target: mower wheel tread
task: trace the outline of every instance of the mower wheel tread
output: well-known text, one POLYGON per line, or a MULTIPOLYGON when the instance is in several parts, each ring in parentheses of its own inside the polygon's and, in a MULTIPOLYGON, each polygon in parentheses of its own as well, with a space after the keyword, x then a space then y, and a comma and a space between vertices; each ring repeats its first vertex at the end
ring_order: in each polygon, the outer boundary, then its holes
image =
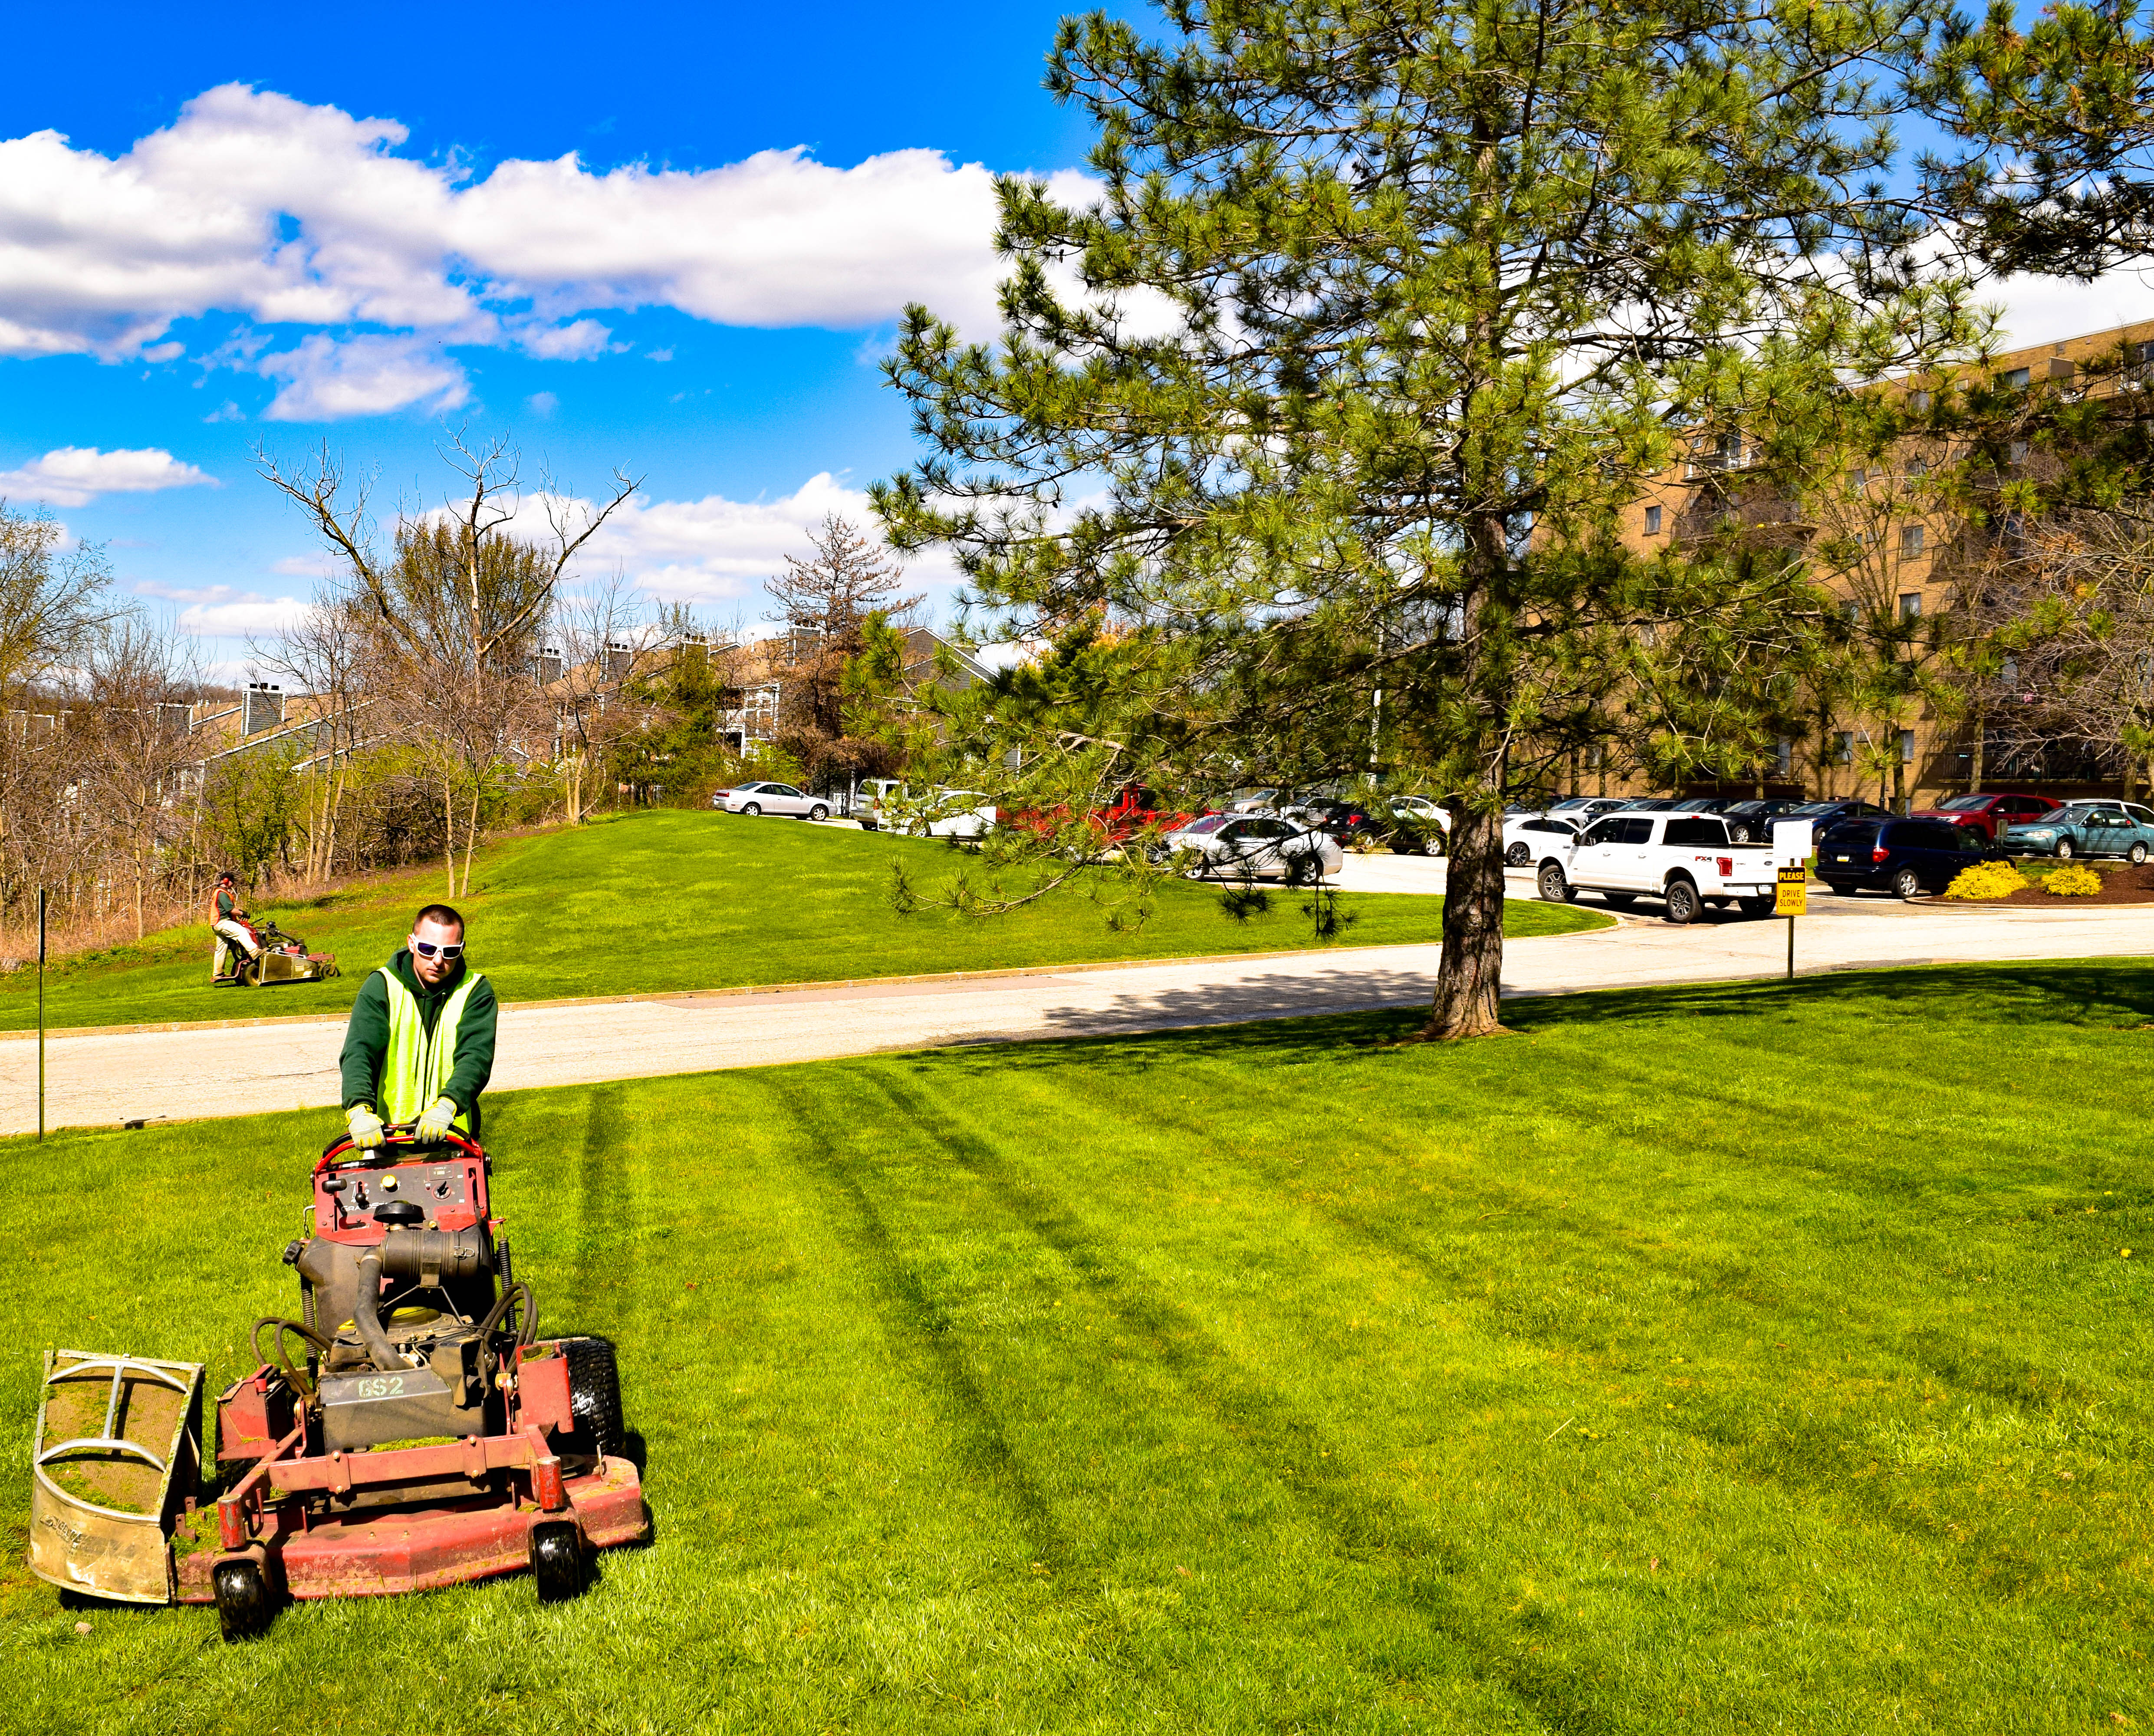
POLYGON ((531 1528, 530 1565, 540 1602, 553 1603, 571 1600, 583 1590, 586 1575, 583 1536, 574 1520, 538 1523, 531 1528))
POLYGON ((561 1446, 569 1455, 620 1455, 625 1447, 625 1434, 615 1348, 610 1340, 593 1335, 559 1339, 559 1349, 568 1361, 574 1432, 561 1446))
POLYGON ((222 1561, 212 1570, 212 1580, 221 1635, 226 1642, 236 1643, 258 1636, 268 1630, 274 1614, 274 1603, 261 1567, 254 1560, 242 1560, 222 1561))

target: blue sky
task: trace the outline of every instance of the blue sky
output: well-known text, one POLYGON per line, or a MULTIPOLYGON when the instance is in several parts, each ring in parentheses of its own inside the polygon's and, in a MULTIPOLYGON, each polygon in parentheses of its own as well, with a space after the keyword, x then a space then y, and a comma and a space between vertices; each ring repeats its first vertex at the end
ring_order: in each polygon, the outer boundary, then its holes
POLYGON ((635 520, 605 553, 657 590, 757 619, 760 580, 814 518, 910 457, 905 407, 875 371, 899 306, 915 297, 979 324, 994 277, 984 170, 1065 170, 1082 162, 1085 128, 1039 89, 1059 7, 1003 0, 936 8, 931 28, 902 28, 886 7, 649 6, 610 18, 602 8, 526 7, 470 23, 453 8, 375 5, 359 25, 338 8, 35 8, 11 19, 12 59, 38 75, 0 81, 0 488, 18 506, 43 499, 77 536, 107 543, 121 578, 232 659, 310 585, 314 552, 300 523, 252 472, 253 443, 294 457, 324 439, 356 466, 379 465, 384 502, 441 485, 433 447, 443 421, 515 433, 527 463, 586 493, 618 464, 647 479, 635 520))
MULTIPOLYGON (((320 559, 300 522, 252 472, 257 441, 289 459, 325 441, 357 468, 379 467, 380 503, 435 498, 444 477, 433 450, 444 421, 518 437, 528 469, 588 493, 620 464, 646 487, 596 556, 658 594, 753 624, 767 612, 759 583, 828 509, 865 515, 860 490, 913 455, 904 406, 875 370, 901 305, 918 299, 984 334, 992 307, 989 171, 1071 172, 1083 160, 1086 129, 1039 89, 1059 7, 1006 0, 935 8, 926 21, 861 5, 525 8, 471 21, 454 8, 18 8, 9 24, 17 77, 0 82, 0 494, 51 507, 76 536, 105 543, 125 585, 202 637, 211 659, 237 676, 245 645, 311 594, 320 559)), ((2043 341, 2154 312, 2154 296, 2135 281, 2014 292, 2016 338, 2043 341)), ((916 580, 940 604, 948 575, 930 561, 916 580)))

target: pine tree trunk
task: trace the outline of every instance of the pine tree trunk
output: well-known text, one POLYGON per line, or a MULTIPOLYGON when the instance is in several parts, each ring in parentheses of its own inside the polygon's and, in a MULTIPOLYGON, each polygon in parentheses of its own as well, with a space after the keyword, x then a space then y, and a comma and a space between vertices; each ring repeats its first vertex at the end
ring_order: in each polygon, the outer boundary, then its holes
POLYGON ((1503 845, 1500 804, 1489 804, 1485 812, 1455 804, 1442 920, 1442 955, 1438 979, 1423 1038, 1447 1041, 1491 1034, 1499 1030, 1499 988, 1503 953, 1503 845))
POLYGON ((1970 754, 1970 779, 1968 793, 1971 794, 1981 792, 1986 775, 1985 752, 1986 745, 1986 714, 1978 707, 1974 714, 1972 745, 1970 754))

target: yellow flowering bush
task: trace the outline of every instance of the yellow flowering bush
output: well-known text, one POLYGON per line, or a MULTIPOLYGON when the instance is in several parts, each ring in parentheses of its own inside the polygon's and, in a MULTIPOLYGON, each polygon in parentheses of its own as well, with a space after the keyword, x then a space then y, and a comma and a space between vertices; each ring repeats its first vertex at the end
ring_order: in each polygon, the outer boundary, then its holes
POLYGON ((2097 871, 2083 864, 2070 864, 2051 872, 2044 881, 2044 889, 2052 895, 2065 897, 2085 897, 2096 896, 2102 889, 2103 879, 2097 871))
POLYGON ((2030 884, 2026 876, 2009 861, 1984 861, 1960 871, 1943 895, 1947 899, 1988 900, 2008 896, 2030 884))

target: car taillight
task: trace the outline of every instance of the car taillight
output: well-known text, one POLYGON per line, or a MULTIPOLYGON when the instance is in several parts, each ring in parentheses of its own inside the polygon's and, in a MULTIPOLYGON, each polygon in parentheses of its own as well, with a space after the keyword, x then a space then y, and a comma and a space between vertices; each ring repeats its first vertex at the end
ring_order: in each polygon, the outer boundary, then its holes
POLYGON ((1874 864, 1881 864, 1886 860, 1890 851, 1884 846, 1880 845, 1872 847, 1871 860, 1874 864))
POLYGON ((1718 874, 1724 878, 1732 876, 1733 866, 1733 858, 1716 858, 1716 863, 1718 874))

